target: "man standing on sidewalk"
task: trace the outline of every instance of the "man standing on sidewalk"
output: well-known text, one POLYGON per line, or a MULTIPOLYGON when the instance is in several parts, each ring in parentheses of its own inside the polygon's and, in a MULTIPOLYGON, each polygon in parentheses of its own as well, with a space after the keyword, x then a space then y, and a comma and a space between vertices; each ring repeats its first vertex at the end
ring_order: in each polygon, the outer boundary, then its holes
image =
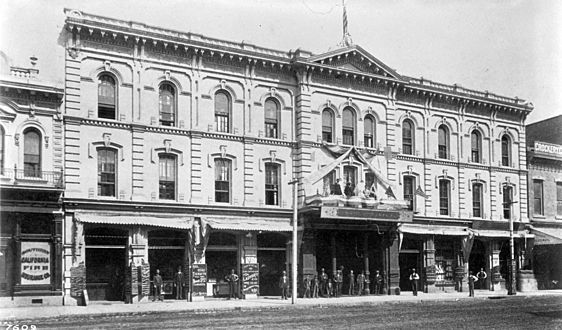
POLYGON ((327 284, 328 276, 325 272, 325 270, 323 267, 321 270, 321 273, 319 277, 320 289, 320 295, 324 297, 327 295, 327 284))
POLYGON ((416 271, 415 267, 413 270, 412 268, 412 272, 409 278, 411 283, 413 294, 415 296, 417 296, 418 281, 420 278, 416 271))
POLYGON ((163 301, 162 293, 162 289, 163 281, 158 268, 153 278, 154 295, 152 301, 156 301, 154 300, 157 299, 160 301, 163 301))
POLYGON ((279 281, 279 285, 281 289, 281 299, 284 300, 288 299, 287 297, 288 293, 287 295, 289 284, 289 280, 287 274, 286 276, 286 271, 283 271, 282 275, 279 281))
POLYGON ((349 291, 348 293, 350 296, 354 295, 355 289, 355 278, 353 270, 350 270, 349 279, 349 291))
POLYGON ((485 279, 487 278, 487 274, 482 267, 479 272, 477 274, 478 279, 479 283, 479 289, 486 289, 485 286, 485 279))
POLYGON ((376 273, 374 277, 374 291, 375 295, 379 295, 382 287, 383 282, 383 278, 379 271, 380 270, 376 270, 376 273))
POLYGON ((238 294, 236 289, 237 287, 237 283, 239 278, 234 269, 232 269, 230 274, 226 276, 226 279, 229 284, 229 300, 232 298, 238 299, 238 294))
POLYGON ((357 283, 358 293, 359 295, 363 295, 364 291, 364 287, 365 279, 364 271, 361 271, 361 273, 357 275, 357 283))
POLYGON ((474 297, 474 283, 479 280, 478 279, 476 276, 474 276, 473 272, 470 272, 470 275, 468 276, 469 292, 469 297, 474 297))
POLYGON ((185 283, 183 274, 181 270, 181 266, 178 266, 178 271, 175 275, 174 280, 174 285, 176 292, 176 299, 179 300, 183 299, 183 294, 185 283))

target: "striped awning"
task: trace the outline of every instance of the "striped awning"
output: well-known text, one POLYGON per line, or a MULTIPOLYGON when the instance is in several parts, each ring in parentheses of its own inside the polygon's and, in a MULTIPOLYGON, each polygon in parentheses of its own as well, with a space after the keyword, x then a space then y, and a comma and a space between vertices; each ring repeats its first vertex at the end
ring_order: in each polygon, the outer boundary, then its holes
POLYGON ((425 235, 433 235, 456 236, 464 236, 468 235, 467 227, 455 226, 440 225, 418 224, 405 224, 398 226, 397 230, 403 233, 425 235))
POLYGON ((193 217, 177 215, 146 214, 132 215, 124 215, 112 213, 111 214, 103 213, 77 213, 75 216, 76 221, 86 223, 132 226, 148 226, 168 228, 190 230, 193 225, 193 217))
POLYGON ((292 231, 291 218, 256 218, 234 217, 224 217, 214 216, 212 217, 204 217, 202 220, 208 224, 213 229, 215 229, 245 231, 259 231, 282 232, 292 231))

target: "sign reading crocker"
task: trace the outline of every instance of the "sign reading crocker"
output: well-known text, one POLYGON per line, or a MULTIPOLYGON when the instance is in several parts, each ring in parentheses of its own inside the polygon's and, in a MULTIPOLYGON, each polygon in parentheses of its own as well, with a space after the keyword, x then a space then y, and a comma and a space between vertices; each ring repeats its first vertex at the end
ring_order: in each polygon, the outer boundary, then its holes
POLYGON ((553 155, 562 157, 562 145, 559 145, 551 144, 543 142, 535 141, 534 146, 535 153, 536 152, 548 154, 552 154, 553 155))
POLYGON ((50 248, 50 244, 47 242, 21 242, 21 284, 50 284, 50 255, 51 257, 50 248))
POLYGON ((324 218, 340 219, 361 220, 373 221, 396 222, 412 222, 412 212, 399 211, 381 210, 359 209, 355 209, 332 207, 321 207, 321 217, 324 218))

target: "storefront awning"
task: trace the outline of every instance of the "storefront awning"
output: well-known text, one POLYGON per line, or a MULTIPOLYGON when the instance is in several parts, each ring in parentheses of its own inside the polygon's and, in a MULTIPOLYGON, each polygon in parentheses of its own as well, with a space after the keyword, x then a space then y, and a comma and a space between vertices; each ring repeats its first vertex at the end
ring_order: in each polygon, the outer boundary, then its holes
POLYGON ((292 231, 291 219, 285 218, 265 218, 259 219, 239 217, 206 217, 201 220, 205 221, 212 229, 233 230, 242 231, 259 231, 282 232, 292 231))
MULTIPOLYGON (((508 238, 510 237, 509 230, 503 230, 483 229, 469 229, 476 237, 480 237, 501 238, 508 238)), ((512 235, 516 238, 532 238, 535 236, 524 231, 514 231, 512 235)))
POLYGON ((150 226, 168 228, 190 230, 193 225, 193 217, 184 216, 149 215, 145 214, 141 215, 122 215, 114 214, 92 213, 79 213, 74 216, 78 222, 99 224, 135 226, 150 226))
POLYGON ((436 225, 414 224, 401 224, 397 229, 399 232, 411 234, 428 235, 434 235, 457 236, 464 236, 468 235, 467 227, 462 227, 442 225, 436 225))
POLYGON ((562 244, 562 228, 533 228, 532 230, 535 235, 535 245, 549 245, 562 244))

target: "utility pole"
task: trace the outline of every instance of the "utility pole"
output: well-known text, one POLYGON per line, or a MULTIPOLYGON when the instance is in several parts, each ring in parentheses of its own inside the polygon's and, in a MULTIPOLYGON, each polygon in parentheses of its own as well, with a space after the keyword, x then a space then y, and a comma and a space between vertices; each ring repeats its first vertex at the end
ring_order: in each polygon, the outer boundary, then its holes
POLYGON ((297 256, 297 234, 298 212, 298 179, 294 178, 289 184, 293 185, 293 208, 292 231, 292 247, 291 280, 291 298, 292 304, 296 304, 297 288, 297 263, 298 265, 297 256))
POLYGON ((509 202, 503 204, 509 204, 510 211, 509 224, 510 248, 510 252, 509 275, 509 284, 508 295, 516 295, 517 290, 516 289, 516 263, 514 249, 513 223, 513 219, 514 213, 512 208, 513 204, 517 203, 517 201, 512 201, 512 197, 510 196, 509 202))

